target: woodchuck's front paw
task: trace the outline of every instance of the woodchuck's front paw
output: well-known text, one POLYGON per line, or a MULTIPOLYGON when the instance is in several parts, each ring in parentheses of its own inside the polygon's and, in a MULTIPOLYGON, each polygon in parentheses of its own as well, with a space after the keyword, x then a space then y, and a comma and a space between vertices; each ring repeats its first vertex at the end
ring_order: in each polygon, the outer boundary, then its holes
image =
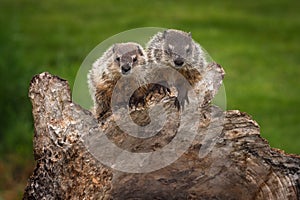
POLYGON ((177 98, 176 99, 174 103, 178 110, 184 110, 185 104, 185 102, 189 103, 188 93, 188 89, 186 87, 182 86, 180 87, 176 87, 178 92, 177 98))

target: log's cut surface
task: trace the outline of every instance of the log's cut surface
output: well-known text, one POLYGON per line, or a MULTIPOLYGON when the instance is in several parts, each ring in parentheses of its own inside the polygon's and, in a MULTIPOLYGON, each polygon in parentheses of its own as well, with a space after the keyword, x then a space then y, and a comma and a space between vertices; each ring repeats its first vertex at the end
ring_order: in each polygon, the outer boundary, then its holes
MULTIPOLYGON (((176 129, 179 125, 179 117, 172 98, 164 99, 163 104, 168 113, 166 123, 156 136, 144 139, 133 137, 123 132, 114 122, 114 116, 110 116, 104 124, 99 124, 93 117, 91 113, 72 102, 69 86, 67 82, 48 73, 43 73, 33 78, 30 87, 29 94, 33 107, 33 114, 35 130, 34 139, 34 154, 36 162, 35 170, 29 179, 24 195, 24 199, 181 199, 285 199, 300 199, 300 157, 295 155, 289 155, 279 150, 271 148, 266 140, 260 137, 259 125, 248 115, 239 111, 221 111, 217 106, 208 106, 201 111, 199 126, 195 137, 189 148, 174 162, 160 169, 146 173, 131 173, 119 171, 103 164, 94 157, 85 144, 86 138, 90 135, 97 135, 97 130, 101 129, 109 139, 119 147, 131 152, 153 152, 169 143, 176 136, 176 129), (220 131, 219 135, 215 136, 214 133, 220 131)), ((147 119, 145 113, 136 111, 131 114, 133 119, 141 124, 147 119)))

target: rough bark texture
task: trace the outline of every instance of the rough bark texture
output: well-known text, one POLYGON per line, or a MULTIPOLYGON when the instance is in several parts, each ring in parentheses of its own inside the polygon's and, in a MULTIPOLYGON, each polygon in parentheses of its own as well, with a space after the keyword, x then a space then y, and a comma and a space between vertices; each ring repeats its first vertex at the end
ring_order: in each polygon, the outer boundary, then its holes
MULTIPOLYGON (((93 157, 84 144, 84 138, 102 128, 107 136, 120 147, 133 152, 150 152, 160 148, 172 140, 178 126, 178 113, 174 105, 174 98, 165 99, 163 103, 169 114, 167 122, 156 136, 143 140, 128 135, 122 132, 114 122, 113 117, 108 118, 104 124, 99 125, 90 112, 71 102, 70 90, 67 82, 46 72, 34 77, 30 86, 29 96, 32 102, 35 129, 34 140, 34 151, 36 166, 25 190, 24 199, 281 199, 300 199, 300 157, 295 155, 289 155, 279 150, 271 148, 266 140, 260 137, 259 126, 250 116, 239 111, 220 111, 216 106, 208 106, 201 111, 199 127, 196 137, 189 149, 177 160, 164 168, 148 173, 127 173, 114 170, 102 164, 93 157), (215 129, 221 129, 221 134, 214 139, 214 145, 205 148, 204 138, 213 133, 215 129), (214 122, 213 128, 208 126, 214 122), (203 151, 208 153, 203 156, 203 151)), ((132 117, 141 124, 148 119, 145 113, 138 111, 132 113, 132 117)))
POLYGON ((36 166, 32 176, 30 178, 23 199, 109 199, 109 193, 111 186, 112 171, 99 163, 86 150, 82 142, 82 138, 84 134, 88 134, 91 128, 97 127, 96 121, 92 118, 91 114, 75 104, 71 102, 70 89, 67 82, 57 77, 47 73, 43 73, 33 78, 30 85, 29 96, 32 102, 33 108, 32 113, 33 113, 35 129, 34 140, 34 154, 36 162, 36 166))

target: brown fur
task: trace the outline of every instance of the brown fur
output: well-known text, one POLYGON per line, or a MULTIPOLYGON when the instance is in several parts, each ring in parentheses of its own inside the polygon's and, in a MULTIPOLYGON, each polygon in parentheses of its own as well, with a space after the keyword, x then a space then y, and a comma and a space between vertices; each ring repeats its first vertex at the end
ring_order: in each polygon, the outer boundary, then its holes
MULTIPOLYGON (((151 63, 157 63, 158 67, 163 66, 167 66, 171 67, 181 73, 193 88, 202 80, 201 71, 206 65, 205 56, 200 46, 192 39, 191 34, 178 30, 170 29, 163 32, 160 32, 153 36, 153 38, 148 42, 146 50, 148 54, 148 61, 151 63), (181 66, 180 61, 183 61, 181 66)), ((184 107, 185 101, 189 102, 188 97, 188 91, 191 86, 184 84, 187 82, 179 78, 172 83, 176 88, 178 93, 177 98, 176 106, 180 109, 180 106, 184 107)), ((154 88, 160 87, 156 85, 154 88)), ((170 74, 166 73, 167 77, 170 74)))
MULTIPOLYGON (((116 90, 116 94, 114 98, 115 106, 127 106, 128 104, 127 99, 124 97, 132 94, 123 94, 131 87, 137 87, 137 83, 135 79, 129 79, 118 83, 122 76, 126 77, 130 76, 131 70, 136 67, 141 67, 141 70, 146 63, 145 53, 143 51, 142 47, 136 43, 120 43, 113 46, 106 51, 101 58, 100 58, 93 64, 93 68, 89 71, 88 80, 90 89, 92 97, 94 101, 94 105, 93 109, 95 117, 99 120, 105 119, 110 116, 112 111, 111 106, 112 97, 114 90, 116 90), (129 70, 123 71, 125 68, 122 67, 131 67, 129 70)), ((139 104, 140 102, 144 103, 145 95, 146 91, 144 87, 141 87, 134 92, 129 101, 129 106, 132 107, 139 104)))

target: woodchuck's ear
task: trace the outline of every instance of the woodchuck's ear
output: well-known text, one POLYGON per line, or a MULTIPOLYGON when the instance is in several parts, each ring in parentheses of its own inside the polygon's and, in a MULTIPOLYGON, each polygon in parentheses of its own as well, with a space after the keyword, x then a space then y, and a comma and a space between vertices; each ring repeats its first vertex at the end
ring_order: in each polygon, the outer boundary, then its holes
POLYGON ((117 49, 116 44, 114 44, 112 48, 112 52, 115 53, 116 51, 116 47, 117 49))
POLYGON ((167 31, 169 30, 165 30, 164 32, 163 30, 163 36, 162 34, 163 38, 164 39, 165 39, 167 34, 167 31))
POLYGON ((191 39, 192 36, 192 33, 190 32, 189 31, 188 35, 191 39))
POLYGON ((140 46, 138 44, 137 49, 138 47, 138 53, 142 56, 144 56, 144 54, 140 46))

